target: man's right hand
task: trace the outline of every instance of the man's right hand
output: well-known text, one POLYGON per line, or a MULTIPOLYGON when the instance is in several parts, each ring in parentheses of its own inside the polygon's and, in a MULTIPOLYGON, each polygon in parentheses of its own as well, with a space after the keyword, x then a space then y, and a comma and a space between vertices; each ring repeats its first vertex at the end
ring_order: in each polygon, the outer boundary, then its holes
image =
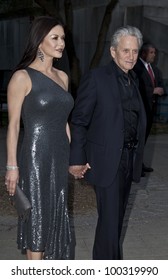
POLYGON ((162 96, 164 93, 164 91, 162 87, 156 87, 155 86, 154 91, 153 93, 157 95, 162 96))
POLYGON ((79 179, 84 178, 84 174, 88 171, 87 170, 91 168, 89 164, 88 163, 85 165, 74 165, 69 167, 69 173, 75 177, 75 179, 79 179))

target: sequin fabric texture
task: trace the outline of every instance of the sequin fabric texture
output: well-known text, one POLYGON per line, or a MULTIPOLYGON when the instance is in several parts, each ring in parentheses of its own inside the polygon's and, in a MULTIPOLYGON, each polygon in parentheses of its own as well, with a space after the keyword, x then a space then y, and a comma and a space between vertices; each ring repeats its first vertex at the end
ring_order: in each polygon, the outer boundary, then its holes
POLYGON ((50 78, 38 71, 28 67, 27 71, 30 77, 32 84, 31 92, 25 98, 22 108, 22 118, 24 126, 24 134, 21 148, 19 154, 19 166, 20 174, 19 185, 26 194, 30 201, 32 206, 31 214, 27 222, 23 222, 20 218, 18 224, 18 237, 17 235, 18 248, 24 252, 26 248, 36 252, 40 251, 44 252, 44 259, 69 259, 71 237, 68 213, 67 205, 68 187, 69 144, 69 141, 66 132, 66 125, 69 114, 73 107, 73 100, 72 96, 50 78))

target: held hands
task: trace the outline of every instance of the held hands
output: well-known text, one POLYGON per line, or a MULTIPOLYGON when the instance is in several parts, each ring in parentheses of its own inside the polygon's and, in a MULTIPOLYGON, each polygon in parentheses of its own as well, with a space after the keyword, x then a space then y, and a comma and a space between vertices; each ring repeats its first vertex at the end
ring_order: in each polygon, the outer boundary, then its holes
POLYGON ((92 169, 91 168, 89 164, 88 162, 86 165, 74 165, 69 167, 69 173, 74 176, 75 179, 79 179, 84 178, 84 174, 86 173, 88 169, 92 169))

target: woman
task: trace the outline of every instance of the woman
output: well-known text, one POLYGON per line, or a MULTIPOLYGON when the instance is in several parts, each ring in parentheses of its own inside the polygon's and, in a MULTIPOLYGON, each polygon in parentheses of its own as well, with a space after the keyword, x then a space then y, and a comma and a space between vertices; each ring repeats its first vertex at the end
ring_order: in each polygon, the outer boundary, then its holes
POLYGON ((7 169, 5 182, 9 195, 14 195, 17 183, 25 193, 32 205, 31 213, 28 221, 24 222, 19 217, 18 230, 18 248, 25 251, 29 260, 50 259, 69 259, 69 247, 71 239, 67 206, 69 149, 70 135, 69 127, 67 121, 70 112, 73 106, 73 100, 71 96, 68 92, 68 77, 65 72, 59 70, 53 67, 53 58, 61 59, 65 44, 65 37, 63 25, 59 20, 49 17, 38 17, 33 23, 29 35, 27 46, 25 52, 21 61, 14 72, 8 86, 8 99, 9 123, 7 137, 7 169), (17 163, 17 153, 20 122, 21 116, 24 124, 24 135, 19 158, 19 163, 17 163))

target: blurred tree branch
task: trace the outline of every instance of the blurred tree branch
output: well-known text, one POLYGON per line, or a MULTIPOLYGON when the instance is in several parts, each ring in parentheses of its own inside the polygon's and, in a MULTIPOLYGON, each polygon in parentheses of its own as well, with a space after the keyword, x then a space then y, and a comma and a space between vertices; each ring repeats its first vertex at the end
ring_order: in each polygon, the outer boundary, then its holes
POLYGON ((90 64, 90 68, 92 68, 96 67, 99 63, 102 56, 103 51, 106 37, 109 27, 111 20, 111 18, 112 12, 118 2, 118 0, 111 0, 107 6, 106 7, 105 13, 103 18, 99 33, 98 37, 97 42, 95 53, 90 64))

